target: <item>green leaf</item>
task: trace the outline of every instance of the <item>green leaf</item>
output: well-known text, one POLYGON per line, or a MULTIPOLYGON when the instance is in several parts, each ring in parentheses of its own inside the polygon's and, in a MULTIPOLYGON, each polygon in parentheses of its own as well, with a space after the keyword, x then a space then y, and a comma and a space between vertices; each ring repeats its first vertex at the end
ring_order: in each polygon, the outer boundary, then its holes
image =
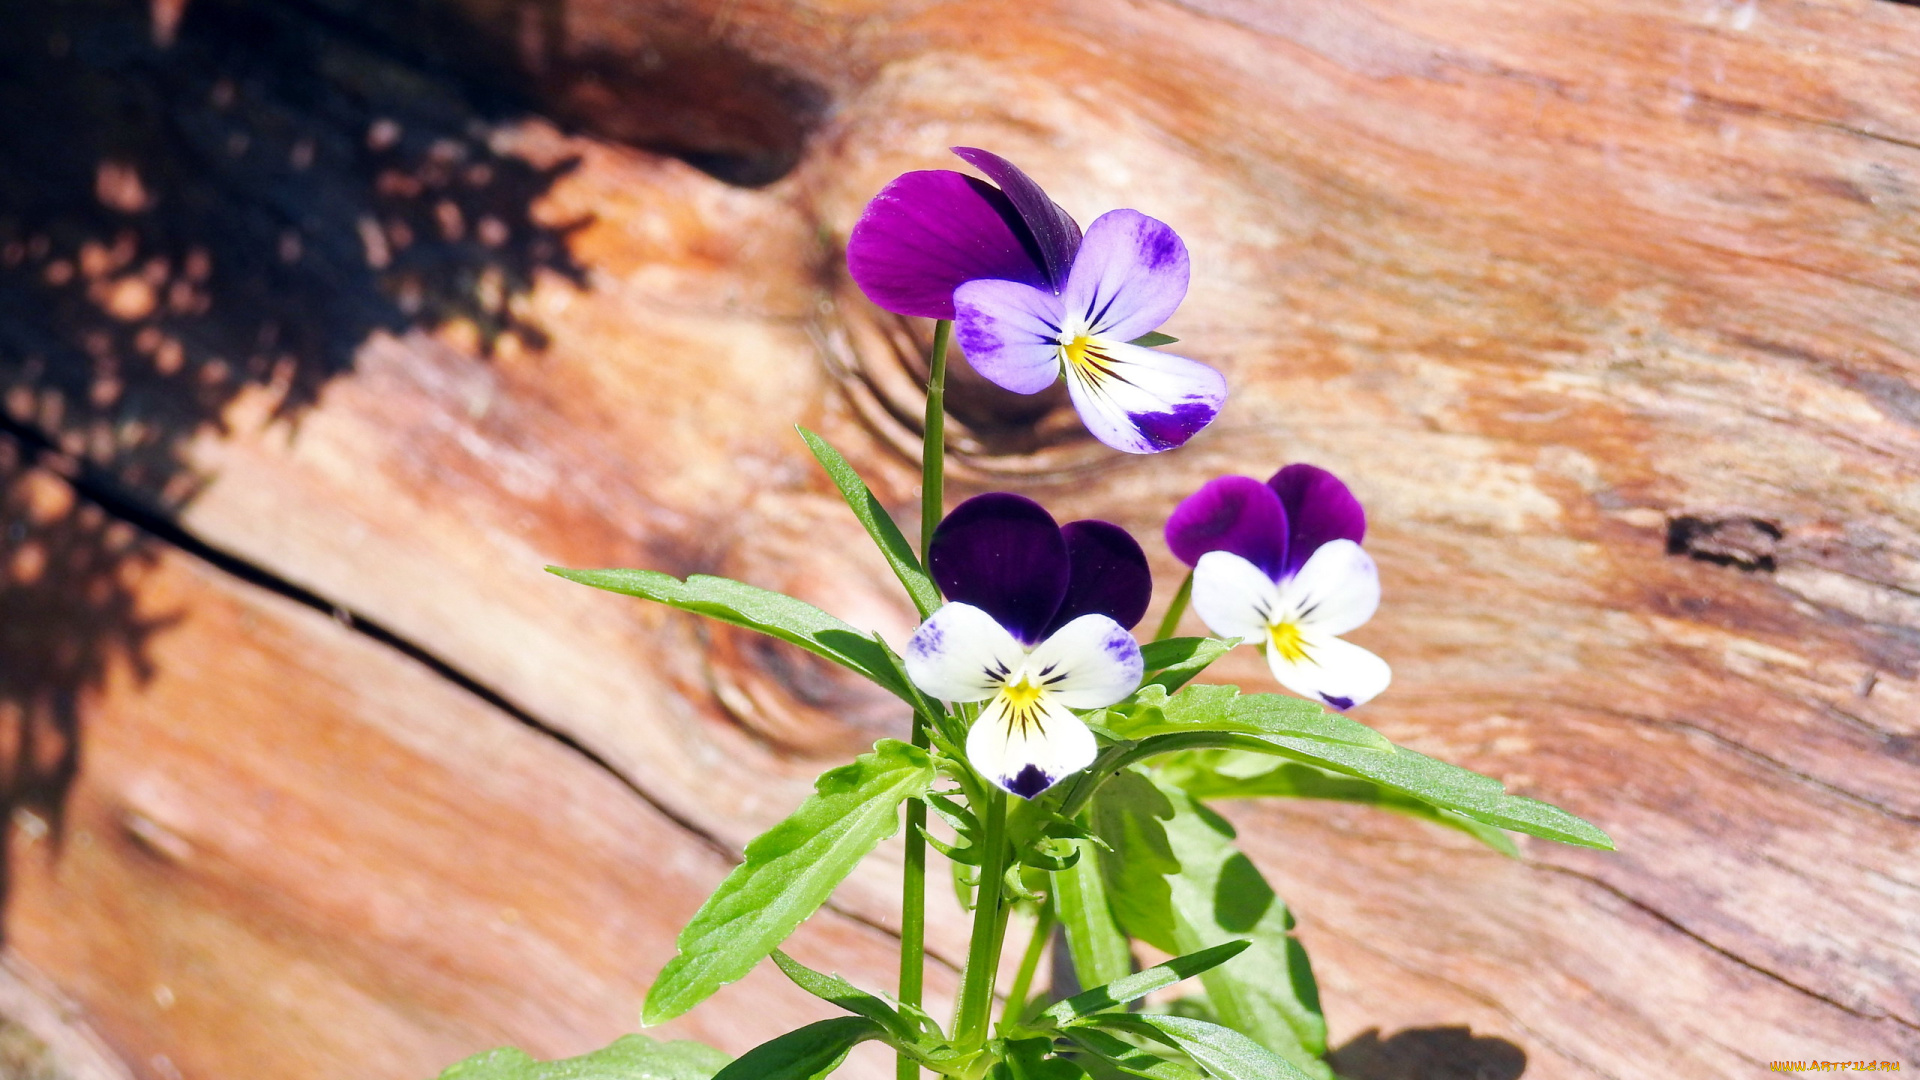
POLYGON ((1112 913, 1128 934, 1170 954, 1184 951, 1177 945, 1169 879, 1180 872, 1181 864, 1172 847, 1164 823, 1175 814, 1171 800, 1145 776, 1131 769, 1116 774, 1098 790, 1091 807, 1092 829, 1105 845, 1098 857, 1112 913))
POLYGON ((909 1044, 918 1042, 922 1033, 892 1005, 878 996, 861 990, 840 976, 823 973, 810 968, 775 948, 771 956, 783 973, 800 988, 853 1014, 866 1017, 880 1024, 898 1041, 909 1044))
POLYGON ((1052 875, 1058 915, 1075 973, 1082 985, 1102 985, 1124 977, 1133 968, 1130 943, 1114 918, 1092 841, 1077 841, 1082 855, 1074 865, 1052 875))
POLYGON ((1142 685, 1159 685, 1169 694, 1175 692, 1238 644, 1240 639, 1189 638, 1164 639, 1146 644, 1142 648, 1145 671, 1157 672, 1142 685))
POLYGON ((1242 940, 1230 942, 1173 959, 1056 1003, 1041 1014, 1042 1019, 1058 1024, 1131 1002, 1158 990, 1217 967, 1246 950, 1252 942, 1242 940))
POLYGON ((1201 1080, 1200 1074, 1183 1064, 1171 1061, 1098 1030, 1087 1027, 1075 1027, 1062 1032, 1075 1044, 1126 1075, 1158 1080, 1201 1080))
POLYGON ((1292 916, 1250 860, 1234 846, 1232 826, 1181 791, 1160 788, 1135 771, 1119 773, 1095 798, 1095 823, 1119 856, 1103 863, 1112 893, 1129 892, 1130 903, 1114 905, 1127 931, 1170 953, 1195 953, 1233 940, 1247 940, 1249 956, 1239 963, 1200 974, 1211 1006, 1222 1022, 1243 1032, 1321 1080, 1332 1076, 1320 1058, 1326 1048, 1326 1030, 1311 969, 1303 947, 1292 935, 1292 916))
POLYGON ((863 857, 899 827, 899 807, 907 798, 923 796, 935 773, 927 752, 896 740, 881 740, 874 751, 819 777, 813 793, 791 816, 746 845, 744 861, 730 873, 678 937, 679 950, 648 993, 643 1020, 649 1026, 677 1017, 707 998, 721 986, 741 978, 810 916, 863 857))
POLYGON ((1006 1054, 1003 1063, 1005 1074, 1012 1080, 1080 1080, 1086 1076, 1085 1071, 1073 1062, 1052 1055, 1053 1040, 1049 1038, 1011 1040, 1005 1044, 1006 1054))
POLYGON ((820 1021, 781 1035, 752 1049, 717 1074, 712 1080, 821 1080, 839 1067, 852 1047, 863 1041, 883 1038, 885 1033, 881 1025, 863 1017, 847 1016, 820 1021))
POLYGON ((1336 772, 1360 777, 1488 825, 1575 845, 1610 850, 1614 844, 1604 831, 1574 815, 1547 803, 1507 794, 1499 781, 1402 747, 1385 752, 1285 736, 1269 736, 1247 744, 1246 749, 1260 749, 1263 744, 1297 760, 1336 772))
POLYGON ((1237 775, 1222 771, 1221 764, 1234 751, 1193 751, 1164 758, 1155 770, 1155 777, 1200 799, 1277 797, 1325 800, 1370 805, 1462 831, 1507 856, 1519 855, 1511 838, 1502 830, 1368 780, 1346 775, 1334 775, 1297 762, 1283 762, 1252 775, 1237 775))
POLYGON ((728 1056, 703 1044, 690 1041, 659 1042, 639 1033, 624 1036, 606 1048, 579 1057, 540 1063, 518 1049, 498 1049, 472 1057, 445 1070, 438 1080, 708 1080, 729 1064, 728 1056))
POLYGON ((1149 1036, 1178 1048, 1215 1080, 1309 1080, 1308 1076, 1293 1065, 1232 1028, 1183 1017, 1146 1014, 1131 1015, 1103 1013, 1087 1018, 1083 1024, 1149 1036))
POLYGON ((1157 686, 1144 687, 1131 707, 1107 711, 1114 731, 1126 739, 1141 739, 1155 735, 1215 731, 1262 736, 1285 736, 1385 750, 1392 749, 1392 743, 1368 727, 1307 700, 1276 694, 1241 694, 1237 687, 1222 685, 1190 685, 1169 696, 1157 686))
POLYGON ((585 570, 547 567, 549 573, 592 587, 647 599, 777 637, 857 672, 913 704, 919 704, 912 688, 906 684, 885 645, 872 636, 801 600, 730 579, 696 574, 683 581, 661 572, 630 569, 585 570))
POLYGON ((897 525, 856 471, 837 450, 815 433, 800 426, 798 431, 840 492, 850 508, 879 548, 924 619, 940 607, 943 602, 939 591, 897 525))
POLYGON ((1127 343, 1144 347, 1154 347, 1176 343, 1179 339, 1157 331, 1152 331, 1131 340, 1127 343))

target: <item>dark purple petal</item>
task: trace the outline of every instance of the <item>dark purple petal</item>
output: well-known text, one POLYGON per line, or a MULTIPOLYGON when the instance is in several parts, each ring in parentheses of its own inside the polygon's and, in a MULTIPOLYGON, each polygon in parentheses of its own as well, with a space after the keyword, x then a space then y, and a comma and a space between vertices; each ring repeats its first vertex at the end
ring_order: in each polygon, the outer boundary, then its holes
POLYGON ((1074 219, 1062 208, 1052 201, 1036 183, 1022 171, 1003 158, 984 150, 955 146, 952 151, 994 181, 1009 199, 1035 241, 1054 293, 1059 293, 1064 286, 1080 245, 1082 232, 1074 219))
POLYGON ((1245 476, 1230 476, 1213 479, 1177 506, 1164 529, 1169 548, 1181 561, 1191 566, 1209 551, 1227 551, 1246 559, 1277 581, 1287 558, 1288 515, 1273 488, 1245 476))
POLYGON ((1327 470, 1305 464, 1294 464, 1281 469, 1267 482, 1284 506, 1289 529, 1284 562, 1279 577, 1291 577, 1324 544, 1337 539, 1347 539, 1359 544, 1365 536, 1366 522, 1363 508, 1344 483, 1327 470))
POLYGON ((1069 523, 1061 529, 1067 548, 1071 572, 1066 593, 1048 628, 1049 634, 1074 619, 1087 614, 1104 614, 1127 629, 1136 625, 1145 614, 1152 594, 1151 574, 1146 557, 1138 542, 1121 527, 1104 521, 1084 520, 1069 523))
POLYGON ((908 172, 892 181, 870 202, 851 233, 847 247, 847 270, 865 294, 878 306, 899 314, 940 319, 954 318, 953 291, 970 280, 991 279, 1015 281, 1052 291, 1046 268, 1033 239, 1008 196, 981 180, 948 170, 908 172))
POLYGON ((981 608, 1029 648, 1042 640, 1069 585, 1070 569, 1067 545, 1057 524, 1048 512, 1032 500, 1009 493, 990 493, 968 499, 953 510, 935 530, 930 555, 930 571, 947 599, 981 608))

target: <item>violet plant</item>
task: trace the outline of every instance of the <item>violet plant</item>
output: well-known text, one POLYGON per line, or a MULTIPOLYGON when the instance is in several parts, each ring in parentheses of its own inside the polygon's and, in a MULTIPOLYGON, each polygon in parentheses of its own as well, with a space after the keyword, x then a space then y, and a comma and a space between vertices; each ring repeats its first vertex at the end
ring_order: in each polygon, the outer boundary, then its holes
POLYGON ((1381 597, 1360 503, 1332 473, 1296 463, 1263 482, 1244 477, 1215 478, 1178 506, 1165 527, 1170 551, 1192 568, 1151 642, 1133 637, 1153 593, 1146 555, 1125 529, 1103 521, 1058 522, 1037 502, 1008 492, 978 495, 945 512, 943 395, 949 339, 986 379, 1031 394, 1062 378, 1091 434, 1118 451, 1153 454, 1183 445, 1219 413, 1226 383, 1211 367, 1158 349, 1174 340, 1156 332, 1187 292, 1189 255, 1173 229, 1132 209, 1107 212, 1085 231, 1012 163, 979 149, 954 151, 994 182, 943 169, 904 174, 874 198, 848 240, 848 270, 872 301, 896 313, 936 319, 925 423, 922 524, 917 552, 845 458, 811 431, 800 434, 892 568, 923 621, 901 648, 799 600, 730 579, 630 570, 551 570, 562 577, 757 630, 841 664, 898 697, 913 717, 910 741, 889 740, 818 779, 813 796, 757 840, 679 936, 679 951, 650 988, 641 1020, 649 1026, 680 1016, 769 958, 796 984, 846 1013, 773 1037, 734 1061, 701 1044, 631 1035, 588 1056, 540 1064, 517 1050, 494 1050, 447 1069, 442 1080, 812 1080, 832 1074, 855 1044, 876 1039, 895 1050, 900 1080, 932 1074, 963 1079, 1333 1080, 1317 989, 1291 915, 1206 800, 1263 797, 1323 798, 1372 805, 1462 830, 1511 855, 1510 831, 1598 849, 1613 846, 1602 830, 1554 806, 1506 793, 1497 781, 1403 748, 1344 714, 1388 688, 1388 664, 1340 637, 1370 619, 1381 597), (906 822, 900 977, 891 994, 801 966, 778 947, 902 821, 906 822), (944 1025, 923 1007, 924 915, 929 848, 948 861, 973 922, 955 1013, 944 1025), (1242 643, 1263 650, 1275 679, 1298 697, 1193 682, 1212 662, 1242 643), (1010 986, 997 982, 1010 921, 1031 921, 1029 941, 1010 986), (1033 992, 1035 974, 1051 948, 1071 983, 1033 992), (1188 603, 1216 637, 1174 637, 1188 603), (1196 977, 1202 992, 1150 1005, 1149 996, 1196 977), (1136 942, 1174 957, 1141 969, 1136 942), (945 821, 952 843, 929 829, 929 810, 945 821))

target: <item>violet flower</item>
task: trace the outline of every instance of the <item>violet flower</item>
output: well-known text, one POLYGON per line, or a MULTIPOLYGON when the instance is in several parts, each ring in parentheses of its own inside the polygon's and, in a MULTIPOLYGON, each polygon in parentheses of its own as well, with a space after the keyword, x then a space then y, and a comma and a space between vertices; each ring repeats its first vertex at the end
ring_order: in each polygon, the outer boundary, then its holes
POLYGON ((1128 631, 1145 613, 1152 589, 1147 561, 1137 542, 1120 527, 1093 519, 1059 526, 1039 504, 1018 495, 994 492, 964 501, 935 530, 929 561, 931 573, 949 600, 914 631, 903 656, 909 677, 924 692, 950 702, 988 702, 969 731, 965 751, 975 770, 1008 792, 1030 799, 1093 762, 1098 750, 1094 735, 1070 709, 1100 709, 1122 700, 1140 684, 1144 668, 1140 648, 1128 631))
POLYGON ((1366 529, 1364 510, 1345 485, 1332 474, 1307 464, 1284 467, 1264 484, 1244 476, 1227 476, 1210 481, 1176 508, 1164 531, 1173 554, 1193 567, 1192 607, 1213 633, 1259 644, 1274 676, 1287 689, 1345 711, 1384 692, 1392 676, 1385 660, 1339 637, 1366 623, 1379 605, 1380 589, 1376 565, 1360 546, 1366 529))
POLYGON ((1083 237, 1077 223, 1018 168, 983 149, 957 148, 953 151, 997 182, 998 188, 955 172, 936 170, 904 174, 875 197, 852 232, 847 253, 849 271, 873 302, 896 313, 955 320, 957 338, 969 362, 984 378, 1016 393, 1036 394, 1064 375, 1076 409, 1096 439, 1126 453, 1153 453, 1180 446, 1215 418, 1227 395, 1224 377, 1205 364, 1134 343, 1168 319, 1186 294, 1191 270, 1186 247, 1170 226, 1133 210, 1112 210, 1094 221, 1083 237))

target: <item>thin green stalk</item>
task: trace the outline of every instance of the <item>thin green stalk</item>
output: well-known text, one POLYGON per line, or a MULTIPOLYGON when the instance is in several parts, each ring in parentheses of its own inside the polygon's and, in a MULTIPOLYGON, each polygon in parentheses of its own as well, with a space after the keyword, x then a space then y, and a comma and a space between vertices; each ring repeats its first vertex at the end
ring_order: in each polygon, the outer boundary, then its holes
POLYGON ((1054 931, 1056 918, 1053 902, 1049 900, 1042 905, 1034 924, 1032 934, 1002 1011, 1001 1027, 1018 1023, 1025 1019, 1026 1006, 1031 993, 1032 981, 1054 931))
POLYGON ((1193 572, 1190 570, 1183 580, 1157 630, 1153 640, 1158 641, 1173 637, 1190 601, 1193 582, 1193 572))
POLYGON ((940 319, 935 325, 930 361, 924 428, 921 536, 921 562, 930 569, 929 558, 933 532, 944 514, 944 386, 952 322, 940 319))
MULTIPOLYGON (((901 945, 898 998, 903 1004, 920 1006, 923 994, 927 847, 923 831, 927 822, 927 804, 920 799, 907 800, 902 903, 901 945)), ((944 386, 951 321, 937 321, 930 361, 923 449, 921 557, 924 565, 928 562, 933 531, 944 511, 944 386)), ((911 738, 913 745, 925 749, 931 744, 927 718, 915 711, 911 738)), ((917 1080, 921 1073, 918 1064, 904 1052, 897 1057, 896 1080, 917 1080)))
POLYGON ((999 960, 1009 908, 1004 902, 1004 879, 1008 853, 1006 835, 1007 794, 995 786, 988 791, 987 814, 982 837, 982 861, 969 950, 955 1022, 955 1043, 962 1050, 977 1049, 986 1042, 999 960))

